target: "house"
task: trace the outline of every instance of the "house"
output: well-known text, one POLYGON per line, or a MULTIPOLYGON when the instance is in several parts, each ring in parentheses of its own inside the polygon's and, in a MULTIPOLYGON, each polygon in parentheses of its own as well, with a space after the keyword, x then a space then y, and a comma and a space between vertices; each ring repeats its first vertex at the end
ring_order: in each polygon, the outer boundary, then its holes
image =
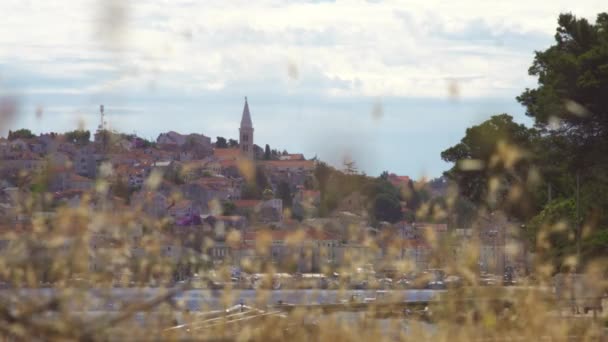
POLYGON ((13 173, 22 171, 33 172, 37 172, 42 171, 45 165, 46 165, 46 161, 37 155, 32 153, 28 151, 19 151, 17 152, 11 152, 10 156, 6 156, 0 163, 0 170, 7 172, 13 172, 13 173))
POLYGON ((132 195, 131 206, 137 208, 141 208, 141 210, 151 217, 160 218, 165 217, 168 213, 168 201, 166 196, 161 193, 157 191, 147 191, 143 190, 139 191, 132 195))
POLYGON ((221 163, 217 160, 213 158, 207 158, 209 159, 203 161, 203 172, 206 172, 212 175, 218 175, 222 174, 222 167, 221 163))
POLYGON ((233 200, 236 209, 236 213, 242 216, 251 217, 260 211, 263 201, 261 200, 245 200, 242 199, 238 200, 233 200))
POLYGON ((11 151, 19 152, 26 151, 30 151, 28 142, 23 139, 17 139, 9 141, 9 147, 11 151))
POLYGON ((392 173, 388 175, 388 181, 396 187, 403 190, 408 189, 410 184, 411 180, 409 176, 399 176, 393 173, 392 173))
POLYGON ((71 164, 70 158, 66 153, 60 152, 52 152, 46 156, 52 168, 53 167, 69 167, 71 164))
POLYGON ((201 134, 195 134, 183 135, 173 131, 160 134, 157 139, 157 144, 163 149, 167 149, 168 147, 172 147, 178 151, 178 160, 188 160, 207 157, 212 154, 212 148, 211 139, 201 134))
POLYGON ((232 201, 235 205, 237 213, 241 215, 246 216, 256 221, 269 223, 270 222, 281 222, 283 219, 283 205, 281 199, 272 199, 268 200, 238 200, 232 201))
POLYGON ((285 182, 290 185, 292 191, 296 190, 298 186, 304 186, 305 182, 313 177, 313 172, 316 165, 316 161, 310 160, 272 160, 270 161, 262 161, 261 164, 265 169, 275 190, 276 190, 281 182, 285 182))
POLYGON ((91 178, 95 178, 97 174, 97 170, 103 158, 102 154, 97 154, 91 151, 91 147, 86 148, 82 148, 76 151, 74 155, 73 162, 74 169, 79 175, 91 178))
POLYGON ((204 207, 207 207, 209 202, 213 200, 216 200, 220 202, 240 198, 241 193, 240 184, 236 180, 221 176, 217 176, 215 177, 204 177, 188 183, 182 186, 184 196, 199 203, 204 207))
POLYGON ((170 202, 167 208, 168 215, 172 217, 176 220, 187 218, 200 214, 200 208, 193 200, 182 199, 182 200, 170 202))
POLYGON ((223 232, 227 232, 228 229, 234 229, 242 231, 246 230, 248 225, 247 218, 243 216, 237 215, 208 215, 204 217, 204 222, 217 231, 223 232))
POLYGON ((235 260, 242 263, 246 258, 250 261, 268 262, 276 265, 279 269, 303 272, 319 272, 323 266, 336 266, 339 255, 340 245, 338 238, 322 230, 310 227, 303 227, 295 231, 279 230, 268 230, 248 231, 244 233, 242 243, 235 251, 235 260))
POLYGON ((505 268, 509 267, 523 271, 529 268, 524 242, 521 237, 522 231, 520 222, 512 221, 502 212, 496 211, 480 217, 480 226, 478 232, 478 237, 480 242, 479 259, 479 263, 483 271, 498 274, 504 273, 505 268))
POLYGON ((318 209, 320 205, 320 191, 316 190, 307 190, 300 186, 294 195, 292 208, 293 214, 297 217, 305 218, 306 217, 314 217, 318 216, 318 209))
POLYGON ((188 182, 193 181, 202 177, 205 175, 205 165, 204 161, 200 160, 190 160, 184 161, 184 159, 180 159, 181 163, 177 164, 181 166, 181 173, 185 181, 188 182))
POLYGON ((401 240, 402 244, 402 259, 410 261, 417 271, 422 271, 428 269, 430 265, 430 259, 432 254, 430 246, 424 242, 416 240, 401 240))
POLYGON ((283 206, 282 199, 273 198, 265 201, 264 200, 261 206, 259 218, 261 222, 281 222, 283 218, 283 206))
POLYGON ((75 208, 80 206, 82 197, 85 191, 77 189, 72 190, 67 190, 53 193, 53 199, 55 203, 63 204, 70 208, 75 208))
POLYGON ((67 189, 74 190, 80 190, 84 191, 92 189, 94 187, 95 181, 85 177, 79 175, 75 173, 71 172, 68 178, 67 189))
POLYGON ((237 148, 217 148, 213 149, 213 157, 220 161, 225 160, 236 160, 241 158, 242 156, 241 151, 237 148))
POLYGON ((305 160, 303 154, 287 154, 285 155, 281 155, 279 156, 279 160, 285 161, 283 160, 294 161, 301 161, 305 160))

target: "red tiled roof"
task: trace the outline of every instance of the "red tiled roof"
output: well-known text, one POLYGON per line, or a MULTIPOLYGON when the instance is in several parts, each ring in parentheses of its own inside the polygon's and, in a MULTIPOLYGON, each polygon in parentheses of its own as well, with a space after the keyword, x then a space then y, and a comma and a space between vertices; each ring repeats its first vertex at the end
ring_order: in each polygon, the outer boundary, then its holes
POLYGON ((217 216, 215 216, 215 218, 222 221, 233 222, 237 222, 244 219, 244 217, 242 216, 233 215, 229 216, 219 215, 217 216))
POLYGON ((389 182, 398 187, 404 185, 402 186, 406 186, 408 185, 410 181, 410 177, 408 176, 399 176, 395 174, 390 174, 388 177, 389 182))
POLYGON ((90 179, 79 175, 75 173, 71 173, 69 177, 70 177, 70 181, 75 182, 92 182, 94 181, 90 179))
POLYGON ((303 190, 303 196, 307 198, 313 198, 319 196, 320 196, 320 191, 316 190, 303 190))
POLYGON ((282 160, 304 160, 304 158, 303 154, 290 154, 282 156, 281 155, 282 160))
POLYGON ((55 192, 53 195, 54 199, 58 200, 59 199, 69 198, 72 197, 77 196, 81 196, 83 192, 85 191, 72 189, 73 190, 68 190, 60 192, 55 192))
POLYGON ((264 161, 263 164, 264 165, 271 168, 294 168, 313 169, 315 165, 315 161, 311 160, 275 160, 271 161, 264 161))
POLYGON ((217 148, 213 150, 213 155, 216 157, 220 159, 236 159, 240 157, 241 153, 239 149, 235 148, 217 148))

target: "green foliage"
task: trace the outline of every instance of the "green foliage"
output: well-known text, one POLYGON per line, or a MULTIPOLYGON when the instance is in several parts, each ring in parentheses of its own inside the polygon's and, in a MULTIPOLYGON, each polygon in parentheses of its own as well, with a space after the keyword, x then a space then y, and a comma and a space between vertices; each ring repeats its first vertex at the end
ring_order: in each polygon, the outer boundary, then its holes
POLYGON ((228 142, 228 147, 233 148, 235 148, 239 146, 239 144, 237 140, 233 139, 229 139, 228 142))
POLYGON ((401 208, 401 194, 399 189, 397 188, 385 178, 380 177, 373 179, 369 179, 366 183, 363 189, 363 192, 372 203, 370 207, 370 216, 376 221, 384 221, 393 223, 403 219, 401 208))
POLYGON ((481 124, 468 128, 460 143, 440 153, 443 160, 455 164, 450 170, 445 172, 445 176, 457 183, 461 194, 476 205, 486 206, 491 209, 501 208, 511 210, 511 214, 524 217, 535 209, 534 196, 521 196, 527 201, 525 206, 521 206, 517 203, 517 209, 509 207, 512 203, 505 201, 513 189, 526 193, 536 190, 526 182, 533 165, 536 148, 540 137, 537 131, 514 122, 512 117, 506 114, 493 116, 481 124))
POLYGON ((266 189, 270 189, 271 185, 266 174, 265 169, 261 166, 257 166, 255 173, 255 183, 247 182, 241 190, 242 192, 241 197, 244 199, 263 199, 263 191, 266 189))
POLYGON ((559 269, 564 257, 574 254, 576 242, 575 238, 576 234, 576 204, 574 198, 563 198, 554 200, 549 203, 534 217, 528 223, 525 227, 525 236, 532 246, 538 246, 536 251, 538 252, 542 261, 554 264, 559 269), (538 236, 544 236, 542 243, 537 242, 538 236))
POLYGON ((226 139, 223 137, 218 136, 216 139, 216 142, 215 147, 218 148, 228 148, 228 145, 226 139))
POLYGON ((540 162, 546 182, 551 185, 553 195, 572 197, 575 191, 575 179, 577 173, 581 180, 581 217, 595 216, 598 225, 607 226, 608 218, 604 211, 608 204, 605 194, 608 189, 608 178, 605 171, 608 167, 608 96, 608 13, 599 13, 594 24, 570 14, 563 14, 559 16, 554 45, 543 51, 538 51, 529 70, 529 74, 538 78, 538 88, 527 89, 516 99, 526 107, 526 114, 534 119, 537 127, 541 129, 544 135, 539 147, 540 162), (558 127, 551 124, 558 121, 558 127))
POLYGON ((262 198, 265 200, 269 200, 274 198, 274 191, 273 193, 272 189, 266 188, 262 193, 262 198))
POLYGON ((270 160, 271 158, 271 152, 270 148, 268 144, 265 145, 264 160, 270 160))
POLYGON ((128 184, 127 180, 121 177, 117 179, 114 183, 112 187, 112 191, 115 196, 124 200, 126 204, 130 204, 131 196, 135 190, 130 188, 128 184))
POLYGON ((89 130, 76 130, 72 131, 69 131, 64 134, 66 139, 70 142, 77 145, 85 145, 89 143, 91 134, 89 130))
POLYGON ((321 197, 325 196, 328 183, 329 179, 333 171, 327 164, 323 162, 319 162, 316 166, 314 172, 313 172, 318 184, 319 189, 321 192, 321 197))
POLYGON ((279 183, 277 190, 277 198, 278 198, 282 199, 283 205, 283 207, 288 208, 292 207, 292 195, 290 187, 288 183, 283 181, 279 183))
POLYGON ((236 205, 231 201, 225 201, 222 203, 222 207, 223 215, 234 215, 236 212, 236 205))
POLYGON ((546 50, 536 52, 533 64, 529 70, 529 75, 538 77, 539 86, 535 89, 526 89, 517 99, 527 108, 527 115, 532 116, 540 127, 547 128, 552 118, 559 118, 564 126, 570 133, 586 140, 593 140, 597 137, 608 135, 608 99, 605 95, 608 91, 608 13, 599 13, 595 26, 583 18, 579 19, 569 13, 559 15, 557 31, 555 35, 555 44, 546 50), (595 135, 589 135, 593 130, 595 135))
POLYGON ((185 184, 185 181, 183 173, 182 166, 178 164, 176 164, 171 167, 167 169, 163 175, 163 178, 168 181, 174 184, 179 185, 185 184))
POLYGON ((377 195, 374 199, 373 208, 373 214, 375 219, 379 221, 385 221, 393 223, 398 221, 402 219, 401 206, 398 198, 387 193, 382 193, 377 195))
POLYGON ((25 139, 30 139, 35 137, 35 135, 28 129, 18 129, 20 130, 12 131, 9 130, 8 136, 8 140, 25 139))

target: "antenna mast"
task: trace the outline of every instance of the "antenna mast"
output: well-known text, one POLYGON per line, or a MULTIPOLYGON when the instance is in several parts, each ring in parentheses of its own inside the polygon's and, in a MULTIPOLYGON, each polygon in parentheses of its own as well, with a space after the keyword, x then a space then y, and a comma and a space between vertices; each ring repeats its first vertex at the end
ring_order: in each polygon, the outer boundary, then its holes
POLYGON ((100 106, 100 124, 98 128, 100 130, 105 130, 104 113, 104 106, 102 103, 100 106))

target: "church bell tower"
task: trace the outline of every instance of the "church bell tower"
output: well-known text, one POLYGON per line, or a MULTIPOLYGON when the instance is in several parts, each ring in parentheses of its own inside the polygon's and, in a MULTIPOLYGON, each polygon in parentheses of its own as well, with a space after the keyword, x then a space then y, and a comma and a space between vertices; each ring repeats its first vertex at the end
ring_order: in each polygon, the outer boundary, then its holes
POLYGON ((239 132, 239 146, 241 153, 251 160, 255 159, 254 158, 254 129, 252 123, 251 117, 247 100, 247 97, 245 97, 245 101, 239 132))

